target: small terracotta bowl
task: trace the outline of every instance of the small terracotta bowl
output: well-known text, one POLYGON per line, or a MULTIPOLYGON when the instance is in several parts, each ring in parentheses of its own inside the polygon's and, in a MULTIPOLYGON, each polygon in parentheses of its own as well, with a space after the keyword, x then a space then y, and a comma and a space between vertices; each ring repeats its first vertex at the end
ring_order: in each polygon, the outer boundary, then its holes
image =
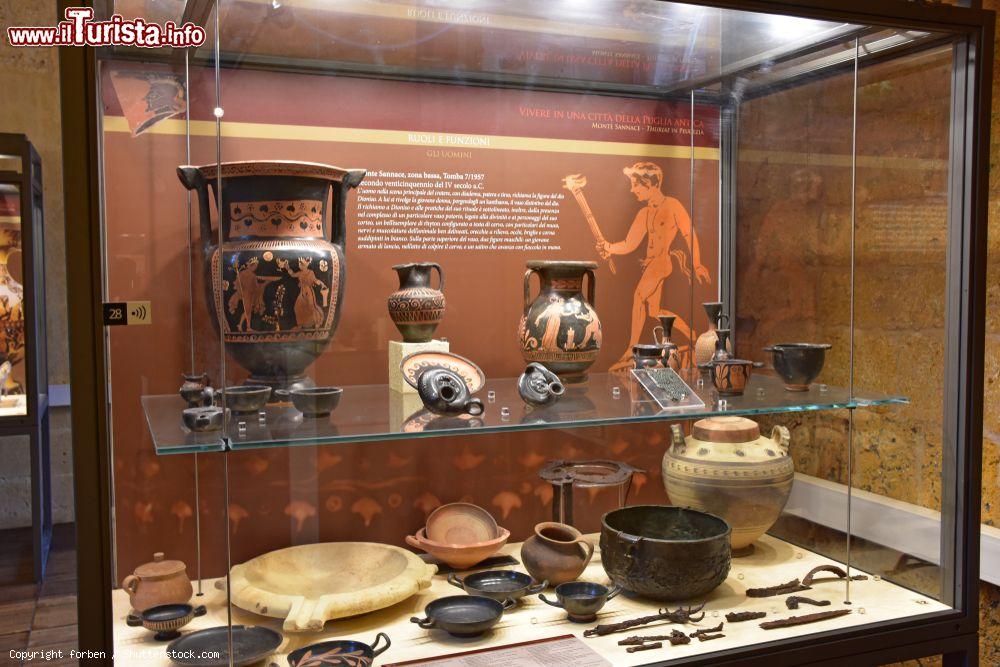
POLYGON ((468 569, 494 554, 504 546, 509 538, 510 532, 502 527, 497 529, 496 536, 490 540, 473 544, 460 545, 440 543, 427 539, 424 527, 413 536, 406 536, 405 540, 411 547, 424 551, 444 563, 456 569, 468 569))
POLYGON ((428 539, 438 543, 452 545, 476 544, 486 542, 495 538, 498 534, 498 525, 492 515, 486 510, 474 504, 457 502, 443 505, 431 512, 426 521, 426 535, 428 539))

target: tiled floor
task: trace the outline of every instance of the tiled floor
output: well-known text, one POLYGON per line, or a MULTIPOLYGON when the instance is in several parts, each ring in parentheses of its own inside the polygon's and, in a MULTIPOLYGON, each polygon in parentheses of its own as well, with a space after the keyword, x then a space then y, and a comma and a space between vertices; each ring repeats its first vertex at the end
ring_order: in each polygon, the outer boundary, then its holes
POLYGON ((74 528, 71 524, 55 526, 45 579, 40 587, 32 583, 32 554, 30 540, 30 529, 0 530, 0 665, 42 665, 53 667, 78 664, 76 660, 68 658, 69 650, 76 647, 77 637, 76 558, 74 528), (23 662, 10 656, 11 649, 33 651, 63 651, 64 659, 35 660, 23 662))

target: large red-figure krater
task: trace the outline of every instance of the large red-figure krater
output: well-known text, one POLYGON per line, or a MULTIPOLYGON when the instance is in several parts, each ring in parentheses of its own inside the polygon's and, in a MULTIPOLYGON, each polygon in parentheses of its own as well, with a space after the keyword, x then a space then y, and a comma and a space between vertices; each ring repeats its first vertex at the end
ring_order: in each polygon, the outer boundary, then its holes
POLYGON ((186 188, 197 191, 208 303, 230 355, 250 373, 247 384, 265 384, 279 389, 313 385, 304 372, 324 352, 337 326, 341 313, 345 274, 346 203, 349 191, 360 183, 366 171, 343 169, 323 164, 285 161, 251 161, 177 167, 178 176, 186 188), (209 190, 216 202, 221 235, 211 227, 209 190), (217 189, 221 179, 221 204, 217 189))

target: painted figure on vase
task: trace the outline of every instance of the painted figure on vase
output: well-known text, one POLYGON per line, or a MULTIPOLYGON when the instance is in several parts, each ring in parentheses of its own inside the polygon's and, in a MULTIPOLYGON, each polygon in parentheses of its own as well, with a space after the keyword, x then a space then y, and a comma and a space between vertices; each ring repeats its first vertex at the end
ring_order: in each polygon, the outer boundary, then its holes
POLYGON ((255 313, 259 315, 265 312, 264 290, 267 284, 279 280, 278 277, 258 276, 259 261, 258 257, 251 257, 246 263, 238 268, 236 272, 235 289, 231 294, 228 301, 228 306, 230 314, 236 314, 237 310, 242 307, 241 313, 237 329, 244 332, 253 332, 252 317, 255 313))
POLYGON ((324 311, 327 307, 329 299, 329 289, 316 275, 310 267, 312 258, 308 257, 299 257, 298 262, 298 271, 293 271, 286 260, 278 260, 278 266, 290 276, 298 281, 299 292, 294 304, 294 314, 297 327, 310 328, 319 326, 323 322, 324 311), (316 297, 315 288, 319 288, 322 299, 322 308, 318 305, 316 297))
POLYGON ((675 329, 690 342, 679 347, 682 354, 689 349, 694 333, 686 321, 661 305, 663 286, 674 270, 674 260, 689 282, 695 281, 699 284, 711 284, 709 269, 702 263, 698 238, 689 215, 680 201, 662 192, 663 172, 659 166, 650 162, 639 162, 622 170, 630 180, 632 193, 644 207, 636 214, 624 240, 614 244, 599 238, 596 248, 603 258, 610 260, 612 256, 631 254, 646 239, 646 256, 641 261, 642 273, 634 292, 630 339, 620 359, 610 370, 616 370, 631 367, 631 349, 639 342, 648 319, 656 320, 658 315, 675 315, 675 329), (684 240, 685 250, 671 249, 678 235, 684 240))

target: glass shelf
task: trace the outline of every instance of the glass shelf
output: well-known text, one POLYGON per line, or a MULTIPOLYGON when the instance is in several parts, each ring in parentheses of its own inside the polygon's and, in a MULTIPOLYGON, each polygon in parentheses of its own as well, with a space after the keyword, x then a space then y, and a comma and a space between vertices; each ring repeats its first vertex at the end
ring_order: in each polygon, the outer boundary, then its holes
POLYGON ((629 374, 591 374, 587 383, 567 386, 567 392, 556 405, 542 410, 529 408, 520 400, 514 378, 491 379, 477 395, 484 403, 485 413, 477 417, 439 417, 425 410, 416 394, 401 394, 390 390, 387 385, 359 385, 345 387, 339 406, 329 417, 304 419, 289 403, 268 404, 262 423, 258 414, 231 416, 225 432, 192 433, 183 426, 180 415, 185 403, 178 395, 144 396, 142 402, 157 454, 223 451, 226 439, 232 449, 244 449, 353 442, 553 428, 565 428, 698 418, 721 414, 745 415, 865 407, 910 402, 904 397, 858 392, 852 397, 847 389, 814 385, 806 392, 786 392, 779 377, 758 371, 743 396, 726 397, 726 406, 721 408, 707 377, 702 388, 697 386, 697 374, 681 374, 706 405, 695 408, 661 408, 629 374), (509 408, 509 415, 503 416, 503 408, 509 408), (240 421, 246 426, 241 434, 240 421))

